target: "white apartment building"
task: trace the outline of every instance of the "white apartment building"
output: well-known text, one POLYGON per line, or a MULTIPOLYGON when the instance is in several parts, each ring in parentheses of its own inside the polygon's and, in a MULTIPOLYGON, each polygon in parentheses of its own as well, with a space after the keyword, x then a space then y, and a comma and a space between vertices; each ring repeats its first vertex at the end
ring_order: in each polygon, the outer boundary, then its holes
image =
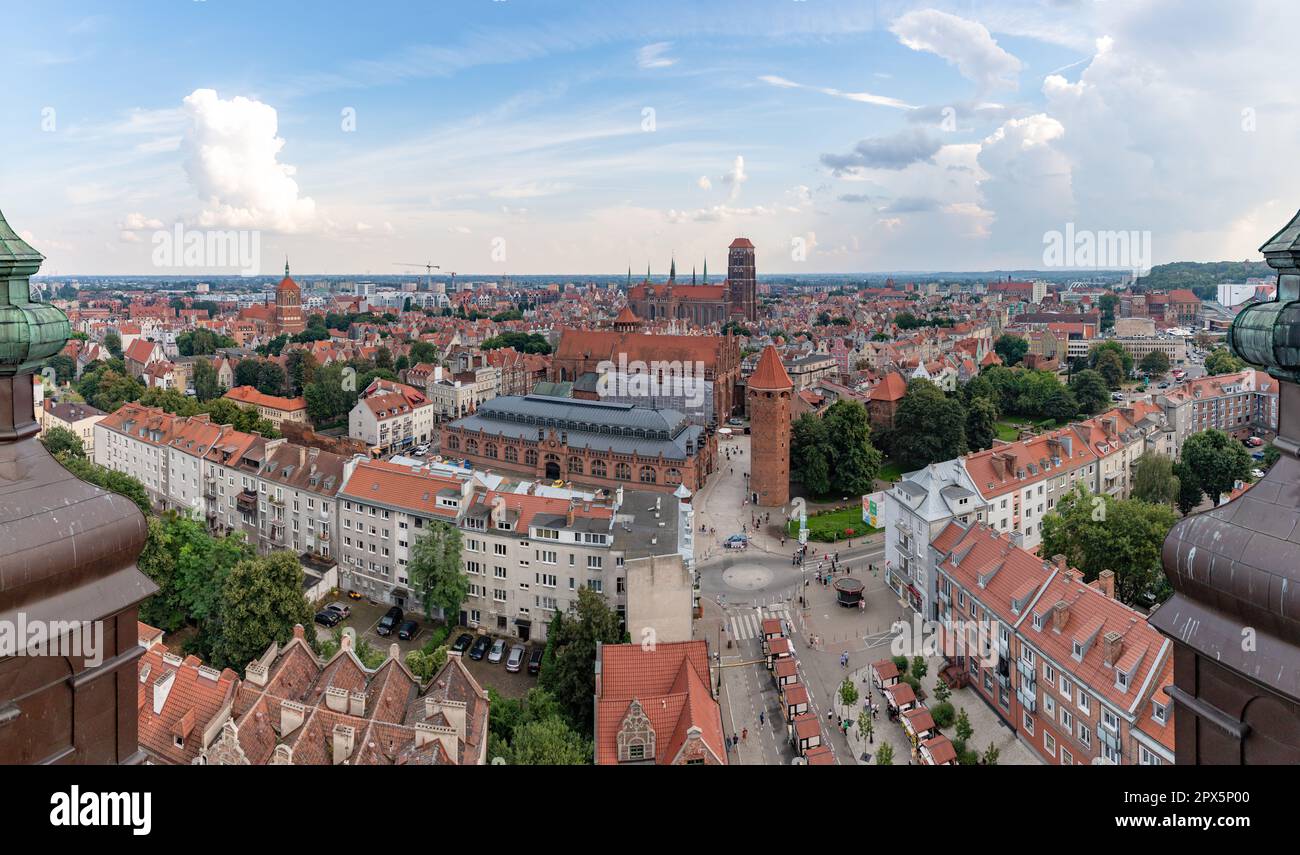
POLYGON ((349 436, 363 441, 369 446, 381 448, 386 452, 396 451, 429 441, 433 437, 434 407, 419 391, 407 386, 410 392, 390 391, 381 388, 358 399, 349 415, 349 436))

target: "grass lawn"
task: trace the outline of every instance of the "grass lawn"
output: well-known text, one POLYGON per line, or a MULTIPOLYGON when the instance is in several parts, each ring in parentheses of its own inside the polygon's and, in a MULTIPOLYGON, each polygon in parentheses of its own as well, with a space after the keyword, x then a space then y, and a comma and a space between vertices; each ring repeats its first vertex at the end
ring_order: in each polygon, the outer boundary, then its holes
POLYGON ((1014 425, 1011 421, 1000 420, 995 423, 995 428, 998 438, 1004 441, 1013 442, 1019 438, 1020 429, 1014 425))
POLYGON ((893 482, 900 481, 903 473, 901 466, 892 460, 885 460, 881 465, 877 475, 878 479, 893 482))
MULTIPOLYGON (((861 507, 851 507, 846 509, 825 512, 811 516, 807 520, 810 540, 821 542, 834 542, 851 537, 861 537, 881 531, 868 525, 863 521, 861 507)), ((790 520, 788 527, 789 536, 798 538, 799 520, 790 520)))

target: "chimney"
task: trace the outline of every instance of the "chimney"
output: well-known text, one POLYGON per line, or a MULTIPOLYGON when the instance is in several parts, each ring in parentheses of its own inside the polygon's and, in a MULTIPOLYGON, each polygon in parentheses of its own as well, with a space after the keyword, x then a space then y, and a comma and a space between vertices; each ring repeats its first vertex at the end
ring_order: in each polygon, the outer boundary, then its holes
POLYGON ((1104 634, 1103 641, 1104 662, 1107 667, 1113 667, 1123 652, 1123 635, 1116 631, 1111 631, 1104 634))
POLYGON ((298 702, 287 700, 282 700, 280 709, 281 713, 280 736, 282 738, 292 733, 303 724, 305 717, 305 706, 298 702))
POLYGON ((269 671, 268 667, 260 663, 255 662, 249 664, 246 669, 245 675, 245 679, 252 684, 261 687, 266 687, 269 676, 269 671))
POLYGON ((356 717, 365 717, 365 708, 366 696, 364 692, 356 691, 349 693, 349 714, 356 717))
POLYGON ((349 725, 339 724, 333 728, 332 736, 333 760, 333 765, 339 765, 345 762, 352 753, 355 740, 355 729, 349 725))
POLYGON ((1066 555, 1062 554, 1057 554, 1052 557, 1052 561, 1058 571, 1064 574, 1069 572, 1066 555))
POLYGON ((153 682, 153 710, 155 715, 161 714, 171 689, 175 681, 176 671, 172 669, 164 672, 153 682))
POLYGON ((1100 572, 1096 581, 1097 587, 1108 599, 1115 599, 1115 573, 1111 570, 1107 569, 1100 572))
POLYGON ((430 724, 426 722, 417 722, 414 727, 415 731, 415 745, 417 749, 425 747, 436 740, 441 743, 448 756, 454 760, 458 759, 457 733, 453 728, 430 724))
POLYGON ((1058 633, 1062 632, 1069 619, 1069 605, 1066 601, 1062 600, 1056 603, 1052 609, 1052 630, 1058 633))
POLYGON ((347 690, 337 686, 329 686, 325 692, 325 699, 326 707, 335 712, 346 714, 348 711, 348 698, 349 694, 347 690))

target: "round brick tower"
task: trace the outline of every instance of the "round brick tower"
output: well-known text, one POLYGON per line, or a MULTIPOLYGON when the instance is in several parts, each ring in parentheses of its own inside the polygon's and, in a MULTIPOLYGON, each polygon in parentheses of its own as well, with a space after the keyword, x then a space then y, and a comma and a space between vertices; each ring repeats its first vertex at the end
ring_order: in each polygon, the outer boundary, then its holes
POLYGON ((750 499, 759 507, 777 507, 785 505, 789 500, 791 411, 792 382, 774 346, 768 345, 760 357, 757 367, 747 380, 747 394, 752 436, 750 491, 750 499))

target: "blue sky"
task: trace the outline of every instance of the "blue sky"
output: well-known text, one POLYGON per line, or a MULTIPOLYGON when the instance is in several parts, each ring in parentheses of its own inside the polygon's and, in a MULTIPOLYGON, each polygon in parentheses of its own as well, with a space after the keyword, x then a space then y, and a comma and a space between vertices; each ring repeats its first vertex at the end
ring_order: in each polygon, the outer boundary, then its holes
POLYGON ((301 273, 401 273, 392 263, 431 260, 450 270, 484 274, 666 270, 671 255, 685 272, 708 256, 718 271, 732 236, 747 235, 758 245, 760 273, 1041 267, 1045 233, 1063 228, 1150 231, 1154 260, 1245 258, 1297 208, 1296 179, 1277 175, 1292 160, 1297 118, 1289 44, 1296 12, 1262 3, 1188 3, 1060 0, 931 4, 770 0, 707 3, 448 0, 436 3, 171 2, 29 4, 5 11, 11 46, 0 59, 8 107, 1 117, 0 210, 47 255, 49 273, 156 273, 151 242, 158 230, 239 228, 257 232, 268 272, 287 253, 301 273))

